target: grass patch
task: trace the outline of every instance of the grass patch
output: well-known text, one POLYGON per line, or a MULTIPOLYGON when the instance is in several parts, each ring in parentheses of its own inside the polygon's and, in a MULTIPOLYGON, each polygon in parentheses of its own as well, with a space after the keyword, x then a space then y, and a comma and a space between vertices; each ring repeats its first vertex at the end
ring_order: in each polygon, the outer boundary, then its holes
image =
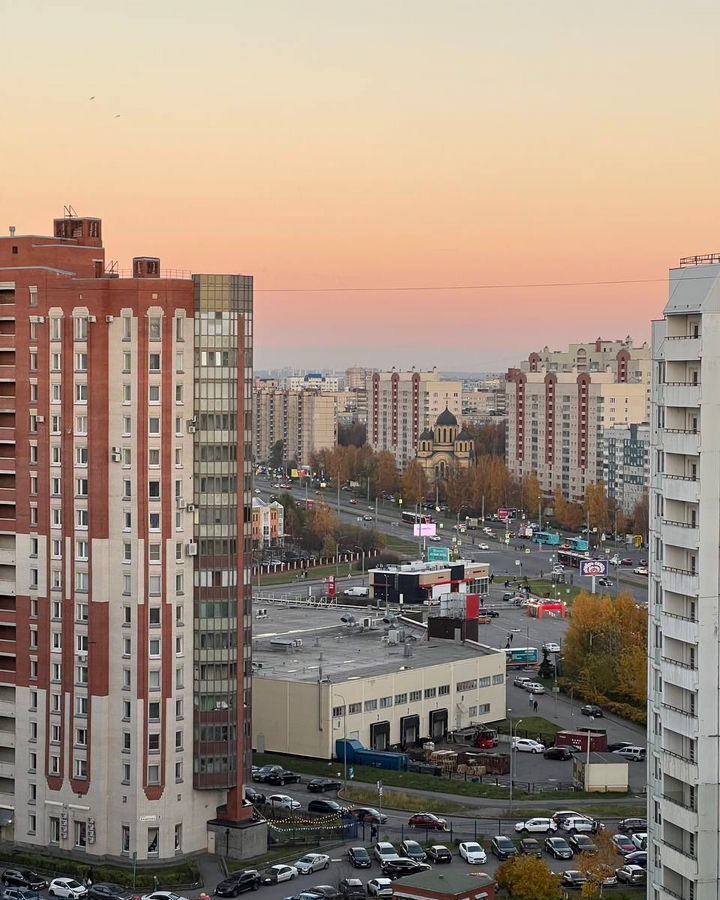
MULTIPOLYGON (((384 789, 383 794, 382 806, 396 810, 416 812, 421 804, 423 811, 440 814, 459 812, 465 808, 460 804, 445 800, 423 799, 420 804, 418 797, 398 791, 384 789)), ((359 785, 349 785, 339 795, 343 799, 355 804, 360 804, 377 807, 380 805, 377 790, 359 785)))
MULTIPOLYGON (((92 868, 94 883, 109 882, 132 888, 133 884, 132 862, 128 861, 127 867, 104 865, 96 865, 87 860, 81 861, 70 858, 66 855, 60 856, 20 850, 0 851, 0 860, 15 868, 26 867, 45 875, 74 877, 81 881, 87 876, 88 870, 92 868)), ((163 888, 187 888, 200 883, 200 873, 195 861, 189 860, 181 864, 165 867, 141 868, 137 869, 134 885, 136 889, 145 888, 153 889, 155 875, 163 888)))
MULTIPOLYGON (((540 716, 527 715, 529 716, 521 716, 522 721, 516 729, 515 724, 519 719, 513 719, 513 733, 523 736, 525 731, 530 735, 536 734, 549 735, 555 736, 561 727, 540 716)), ((510 735, 511 723, 509 720, 504 720, 498 723, 493 723, 493 727, 497 729, 499 733, 510 735)))
POLYGON ((349 571, 351 576, 357 576, 356 572, 352 571, 351 566, 348 562, 341 562, 337 568, 335 564, 315 567, 307 569, 308 575, 307 579, 301 579, 297 577, 301 570, 293 570, 281 572, 274 574, 262 574, 259 579, 255 575, 255 586, 260 590, 266 586, 273 585, 302 583, 306 581, 309 584, 324 577, 335 575, 340 579, 348 577, 349 571))
POLYGON ((385 542, 385 549, 390 550, 413 557, 417 557, 417 550, 418 546, 416 541, 411 541, 398 537, 393 534, 384 534, 385 542))

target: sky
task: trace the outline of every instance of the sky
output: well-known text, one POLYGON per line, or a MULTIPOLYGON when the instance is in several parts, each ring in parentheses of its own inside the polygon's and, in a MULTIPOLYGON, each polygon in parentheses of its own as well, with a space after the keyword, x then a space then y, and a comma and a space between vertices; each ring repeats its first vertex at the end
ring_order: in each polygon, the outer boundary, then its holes
POLYGON ((67 203, 80 214, 102 216, 107 256, 128 269, 132 255, 158 255, 166 267, 203 272, 239 272, 255 275, 255 367, 341 368, 355 364, 487 371, 511 366, 534 349, 599 337, 649 339, 649 321, 662 315, 668 270, 682 256, 719 251, 720 5, 716 0, 509 0, 205 0, 122 0, 0 0, 0 32, 5 36, 0 96, 4 125, 0 154, 0 229, 45 233, 67 203))

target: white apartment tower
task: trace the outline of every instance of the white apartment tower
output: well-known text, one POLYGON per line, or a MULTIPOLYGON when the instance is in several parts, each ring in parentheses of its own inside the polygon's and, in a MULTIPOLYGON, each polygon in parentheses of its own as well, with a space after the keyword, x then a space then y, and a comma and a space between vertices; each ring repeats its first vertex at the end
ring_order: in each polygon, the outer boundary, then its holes
POLYGON ((656 440, 651 463, 650 582, 649 586, 648 815, 648 896, 653 899, 708 900, 720 896, 720 643, 718 634, 720 575, 720 364, 720 255, 686 258, 670 274, 670 297, 661 320, 653 324, 652 430, 656 440))

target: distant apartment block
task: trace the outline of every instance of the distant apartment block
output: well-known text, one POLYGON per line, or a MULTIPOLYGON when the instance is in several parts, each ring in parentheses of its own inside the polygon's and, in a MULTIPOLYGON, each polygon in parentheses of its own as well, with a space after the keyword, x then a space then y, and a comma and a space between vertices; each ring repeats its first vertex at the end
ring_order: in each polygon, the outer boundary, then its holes
POLYGON ((629 338, 624 341, 596 341, 591 344, 571 345, 568 351, 544 351, 532 354, 519 367, 510 369, 506 376, 506 391, 508 423, 506 456, 510 471, 519 478, 536 472, 543 491, 548 495, 558 490, 569 500, 582 500, 588 484, 600 481, 604 476, 603 438, 605 430, 614 426, 647 421, 649 409, 650 349, 647 343, 635 348, 629 338))
POLYGON ((650 477, 651 433, 649 424, 632 424, 625 426, 617 426, 606 429, 604 433, 603 476, 608 496, 624 513, 629 514, 648 490, 650 477))
POLYGON ((354 366, 346 369, 345 376, 345 389, 352 391, 365 391, 367 386, 367 382, 376 370, 372 368, 359 366, 354 366))
POLYGON ((267 462, 277 442, 281 441, 283 445, 282 458, 284 463, 295 461, 300 465, 309 465, 312 454, 324 449, 330 449, 336 445, 337 435, 337 402, 335 393, 324 393, 314 390, 295 391, 271 389, 256 389, 253 395, 254 439, 254 458, 257 463, 267 462))
POLYGON ((327 375, 323 373, 308 373, 303 375, 291 376, 282 379, 282 388, 289 391, 315 390, 323 392, 338 392, 341 388, 340 383, 341 379, 335 375, 327 375))
POLYGON ((462 390, 462 416, 464 421, 476 424, 483 424, 487 422, 502 421, 506 415, 507 409, 507 401, 504 383, 496 388, 469 390, 462 390))
POLYGON ((420 435, 428 429, 432 430, 438 417, 446 408, 459 420, 462 414, 462 383, 458 381, 443 381, 435 367, 432 371, 402 371, 375 372, 368 380, 368 442, 374 451, 389 451, 394 455, 399 467, 403 468, 415 457, 420 435))

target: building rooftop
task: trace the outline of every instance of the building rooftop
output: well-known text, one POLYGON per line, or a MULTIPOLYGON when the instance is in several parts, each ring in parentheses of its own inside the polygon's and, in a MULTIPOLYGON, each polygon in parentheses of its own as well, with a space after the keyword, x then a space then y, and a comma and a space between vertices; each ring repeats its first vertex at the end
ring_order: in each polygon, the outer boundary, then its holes
POLYGON ((315 683, 322 676, 336 683, 404 670, 444 664, 501 652, 469 642, 462 643, 436 638, 428 639, 426 628, 404 619, 388 624, 383 622, 384 612, 366 608, 287 606, 253 601, 253 676, 315 683), (348 618, 348 623, 341 622, 342 617, 348 618))
POLYGON ((489 875, 478 870, 443 867, 443 869, 432 869, 410 876, 398 879, 395 883, 395 893, 402 893, 402 889, 417 888, 439 894, 452 895, 464 894, 468 892, 494 884, 494 879, 489 875))

